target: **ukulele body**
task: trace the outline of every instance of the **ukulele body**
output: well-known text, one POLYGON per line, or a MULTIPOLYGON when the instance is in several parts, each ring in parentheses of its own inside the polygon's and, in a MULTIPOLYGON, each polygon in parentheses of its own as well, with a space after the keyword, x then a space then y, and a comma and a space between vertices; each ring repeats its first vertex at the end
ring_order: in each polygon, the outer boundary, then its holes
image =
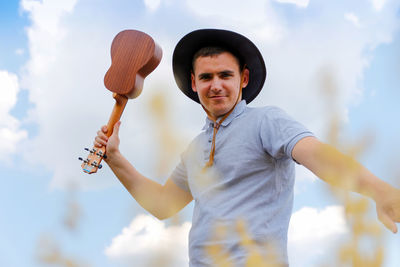
POLYGON ((104 83, 106 88, 115 93, 127 96, 129 98, 136 98, 142 92, 144 79, 149 74, 158 66, 162 57, 162 50, 149 35, 135 30, 124 30, 116 35, 112 43, 111 50, 112 63, 104 78, 104 83))

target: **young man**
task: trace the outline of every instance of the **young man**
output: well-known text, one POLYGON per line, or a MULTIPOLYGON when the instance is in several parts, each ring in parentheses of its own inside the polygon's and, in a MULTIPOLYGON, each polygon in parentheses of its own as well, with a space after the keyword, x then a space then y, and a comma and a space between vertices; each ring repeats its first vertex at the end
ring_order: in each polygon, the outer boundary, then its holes
MULTIPOLYGON (((262 248, 271 243, 278 253, 278 264, 287 265, 287 231, 292 210, 295 162, 303 165, 325 181, 368 196, 375 200, 379 219, 393 232, 397 232, 396 222, 400 222, 400 191, 379 179, 358 163, 329 146, 320 142, 310 131, 276 107, 250 108, 245 105, 251 102, 261 90, 266 76, 265 64, 257 47, 245 37, 234 32, 222 30, 206 29, 192 32, 182 38, 175 48, 173 59, 173 70, 178 87, 191 99, 201 104, 207 115, 204 131, 197 136, 182 155, 181 161, 165 184, 161 185, 141 175, 120 153, 118 134, 120 123, 115 124, 113 135, 108 139, 105 135, 107 129, 103 126, 94 142, 96 146, 105 146, 108 157, 106 161, 115 174, 140 205, 159 219, 169 218, 195 199, 192 227, 189 238, 190 266, 216 266, 206 249, 215 245, 223 248, 221 253, 228 256, 230 262, 244 267, 248 253, 240 244, 241 239, 235 227, 239 220, 243 220, 253 241, 262 248), (227 235, 216 237, 215 227, 226 230, 227 235), (354 182, 348 183, 348 177, 354 177, 354 182)), ((264 248, 260 253, 268 255, 264 248)))

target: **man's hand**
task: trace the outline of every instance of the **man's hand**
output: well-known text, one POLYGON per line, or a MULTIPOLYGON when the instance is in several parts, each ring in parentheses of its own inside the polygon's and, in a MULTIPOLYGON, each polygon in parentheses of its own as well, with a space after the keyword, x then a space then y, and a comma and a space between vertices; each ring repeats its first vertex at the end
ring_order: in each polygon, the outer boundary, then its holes
POLYGON ((99 148, 105 146, 106 148, 106 154, 109 156, 119 152, 119 146, 120 142, 119 135, 119 128, 121 123, 119 120, 114 126, 113 130, 113 134, 109 137, 106 136, 108 130, 106 125, 102 126, 100 130, 98 131, 94 141, 94 146, 99 147, 99 148))
POLYGON ((400 190, 392 187, 389 191, 383 192, 375 197, 376 207, 377 212, 379 220, 390 230, 394 233, 397 233, 398 229, 396 223, 400 223, 400 190))

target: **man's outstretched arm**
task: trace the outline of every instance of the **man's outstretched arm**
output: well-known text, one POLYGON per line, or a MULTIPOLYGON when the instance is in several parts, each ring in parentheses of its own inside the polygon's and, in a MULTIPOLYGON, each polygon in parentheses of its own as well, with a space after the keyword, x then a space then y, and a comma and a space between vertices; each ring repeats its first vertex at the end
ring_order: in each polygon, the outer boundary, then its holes
POLYGON ((189 203, 193 199, 190 193, 185 191, 179 187, 169 178, 164 186, 140 174, 119 151, 119 137, 118 137, 120 122, 118 122, 114 127, 112 135, 108 139, 106 136, 107 129, 104 125, 98 133, 95 139, 94 145, 99 147, 106 146, 106 151, 107 157, 106 162, 123 185, 141 206, 153 215, 161 220, 173 216, 189 203))
POLYGON ((398 232, 396 223, 400 222, 400 190, 381 180, 350 156, 344 155, 335 148, 321 142, 316 137, 306 137, 298 142, 295 146, 292 152, 292 156, 296 161, 304 166, 314 173, 318 177, 332 185, 345 189, 360 193, 373 199, 376 203, 376 207, 379 220, 389 229, 394 233, 398 232))

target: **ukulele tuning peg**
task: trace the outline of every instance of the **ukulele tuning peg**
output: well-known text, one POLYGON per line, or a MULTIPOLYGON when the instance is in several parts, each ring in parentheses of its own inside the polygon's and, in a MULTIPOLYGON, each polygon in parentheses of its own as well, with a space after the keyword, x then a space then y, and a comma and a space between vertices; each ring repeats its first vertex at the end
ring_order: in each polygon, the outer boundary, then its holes
POLYGON ((91 166, 96 167, 99 169, 103 168, 102 167, 102 165, 95 161, 91 164, 91 166))
POLYGON ((103 152, 102 150, 97 150, 99 151, 95 154, 99 157, 102 157, 104 159, 108 158, 107 157, 103 152))
POLYGON ((77 159, 84 162, 84 163, 88 163, 90 161, 88 159, 84 159, 80 157, 77 159))
POLYGON ((89 152, 89 153, 93 154, 97 151, 94 147, 93 149, 86 148, 83 149, 89 152))

